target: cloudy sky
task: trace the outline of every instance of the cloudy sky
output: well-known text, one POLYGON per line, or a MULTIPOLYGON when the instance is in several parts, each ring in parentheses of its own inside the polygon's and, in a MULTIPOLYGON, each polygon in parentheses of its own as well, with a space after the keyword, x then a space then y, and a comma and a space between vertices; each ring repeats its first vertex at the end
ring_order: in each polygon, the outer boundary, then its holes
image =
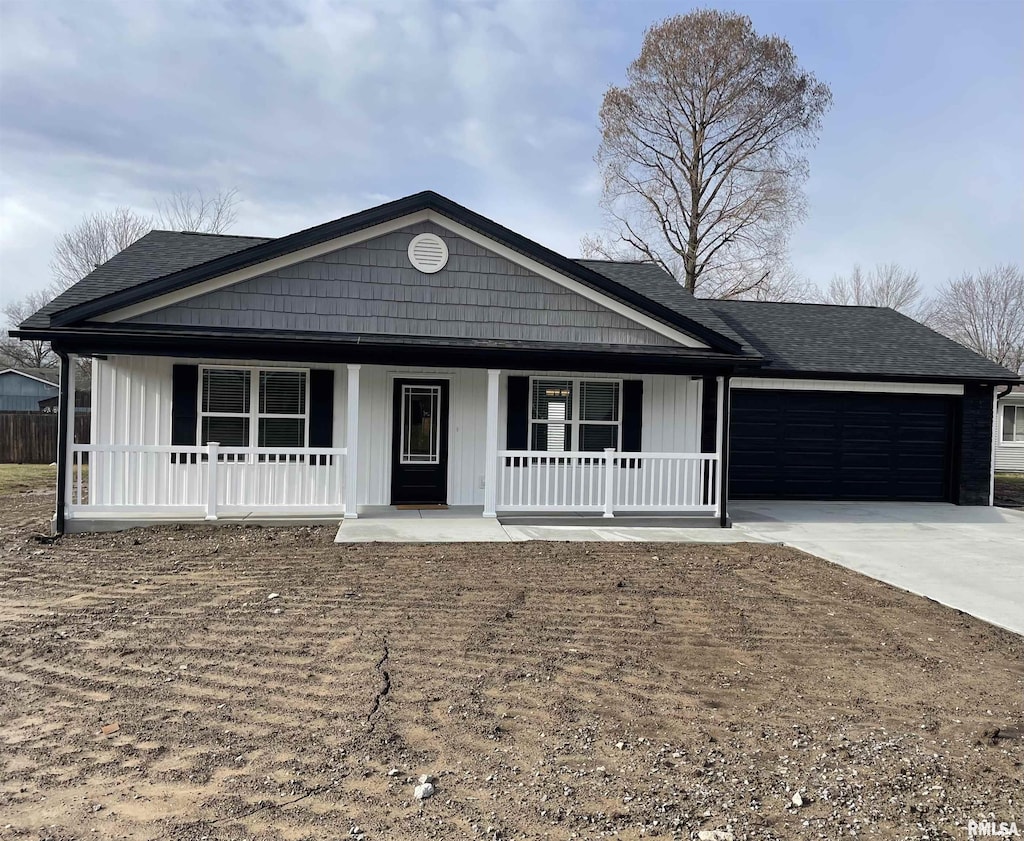
MULTIPOLYGON (((621 81, 648 24, 691 7, 651 0, 225 0, 0 0, 0 303, 48 283, 52 241, 87 213, 126 203, 150 213, 156 200, 175 190, 237 188, 243 200, 234 232, 274 237, 425 188, 434 189, 556 250, 575 256, 581 234, 600 228, 599 183, 593 157, 598 142, 597 109, 606 86, 621 81)), ((820 282, 854 264, 897 261, 917 270, 929 286, 972 267, 1024 259, 1024 4, 1018 2, 804 2, 720 3, 751 16, 759 32, 780 34, 791 42, 802 64, 832 86, 835 102, 811 161, 808 217, 791 242, 796 269, 820 282)))

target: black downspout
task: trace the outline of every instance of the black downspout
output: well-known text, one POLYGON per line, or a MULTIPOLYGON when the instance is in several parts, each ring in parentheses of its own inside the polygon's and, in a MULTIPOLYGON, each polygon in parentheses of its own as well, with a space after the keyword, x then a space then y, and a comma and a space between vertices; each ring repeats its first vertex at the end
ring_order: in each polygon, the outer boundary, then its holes
POLYGON ((728 513, 729 467, 729 449, 731 402, 730 376, 726 375, 722 381, 723 396, 722 403, 722 416, 720 420, 722 427, 721 479, 720 497, 721 501, 720 528, 731 528, 731 522, 728 513))
POLYGON ((69 356, 66 352, 56 351, 60 361, 60 370, 58 416, 57 471, 55 524, 54 535, 63 535, 65 531, 65 514, 67 485, 66 481, 68 452, 68 439, 67 426, 69 414, 69 394, 70 364, 69 356))

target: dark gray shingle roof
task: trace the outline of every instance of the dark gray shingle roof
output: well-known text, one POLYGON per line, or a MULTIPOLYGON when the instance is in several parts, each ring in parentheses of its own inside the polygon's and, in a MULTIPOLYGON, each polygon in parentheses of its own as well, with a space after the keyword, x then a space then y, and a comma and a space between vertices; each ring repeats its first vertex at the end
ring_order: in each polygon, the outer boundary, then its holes
MULTIPOLYGON (((1015 375, 893 310, 879 308, 694 299, 671 275, 652 263, 577 260, 582 265, 699 324, 741 344, 745 352, 764 355, 769 361, 764 373, 830 373, 858 375, 1007 379, 1015 375)), ((104 264, 24 322, 23 328, 46 328, 53 313, 270 241, 265 238, 158 231, 151 232, 104 264)))
POLYGON ((61 294, 25 321, 22 326, 26 328, 47 328, 51 314, 137 285, 268 241, 264 238, 153 230, 97 268, 82 280, 61 294))
POLYGON ((767 359, 762 373, 833 373, 837 374, 1005 380, 1017 378, 1014 374, 908 317, 888 308, 810 304, 708 300, 705 304, 767 359))
POLYGON ((723 321, 701 300, 694 297, 670 274, 656 264, 648 262, 622 262, 602 260, 577 259, 576 262, 607 277, 612 280, 634 290, 650 300, 662 305, 740 344, 745 352, 756 352, 745 340, 723 321))

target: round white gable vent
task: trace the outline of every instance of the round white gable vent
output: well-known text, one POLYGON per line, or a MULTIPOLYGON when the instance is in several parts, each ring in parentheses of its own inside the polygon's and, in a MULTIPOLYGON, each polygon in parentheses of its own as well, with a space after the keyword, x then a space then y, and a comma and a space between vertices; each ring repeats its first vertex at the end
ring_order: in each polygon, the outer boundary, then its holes
POLYGON ((424 273, 435 273, 441 270, 447 264, 449 253, 445 241, 440 237, 431 233, 422 233, 414 237, 410 243, 408 250, 408 254, 411 264, 418 270, 424 273))

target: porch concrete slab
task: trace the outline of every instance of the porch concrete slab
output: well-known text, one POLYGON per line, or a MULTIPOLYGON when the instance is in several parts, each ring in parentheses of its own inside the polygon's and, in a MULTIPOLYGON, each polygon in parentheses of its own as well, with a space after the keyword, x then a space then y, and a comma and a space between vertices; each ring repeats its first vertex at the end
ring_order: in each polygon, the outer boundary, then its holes
POLYGON ((786 544, 1024 635, 1024 512, 988 507, 968 507, 927 503, 859 503, 743 502, 731 505, 735 533, 786 544))
POLYGON ((764 542, 745 533, 738 533, 731 529, 664 527, 639 527, 604 525, 573 526, 565 525, 550 526, 534 525, 507 525, 503 527, 511 540, 516 542, 532 540, 586 542, 655 542, 710 543, 764 542))
MULTIPOLYGON (((335 543, 368 542, 432 543, 461 542, 508 542, 510 538, 496 519, 479 516, 407 517, 365 517, 361 516, 357 519, 343 520, 335 539, 335 543)), ((441 512, 428 512, 434 514, 441 512)))

